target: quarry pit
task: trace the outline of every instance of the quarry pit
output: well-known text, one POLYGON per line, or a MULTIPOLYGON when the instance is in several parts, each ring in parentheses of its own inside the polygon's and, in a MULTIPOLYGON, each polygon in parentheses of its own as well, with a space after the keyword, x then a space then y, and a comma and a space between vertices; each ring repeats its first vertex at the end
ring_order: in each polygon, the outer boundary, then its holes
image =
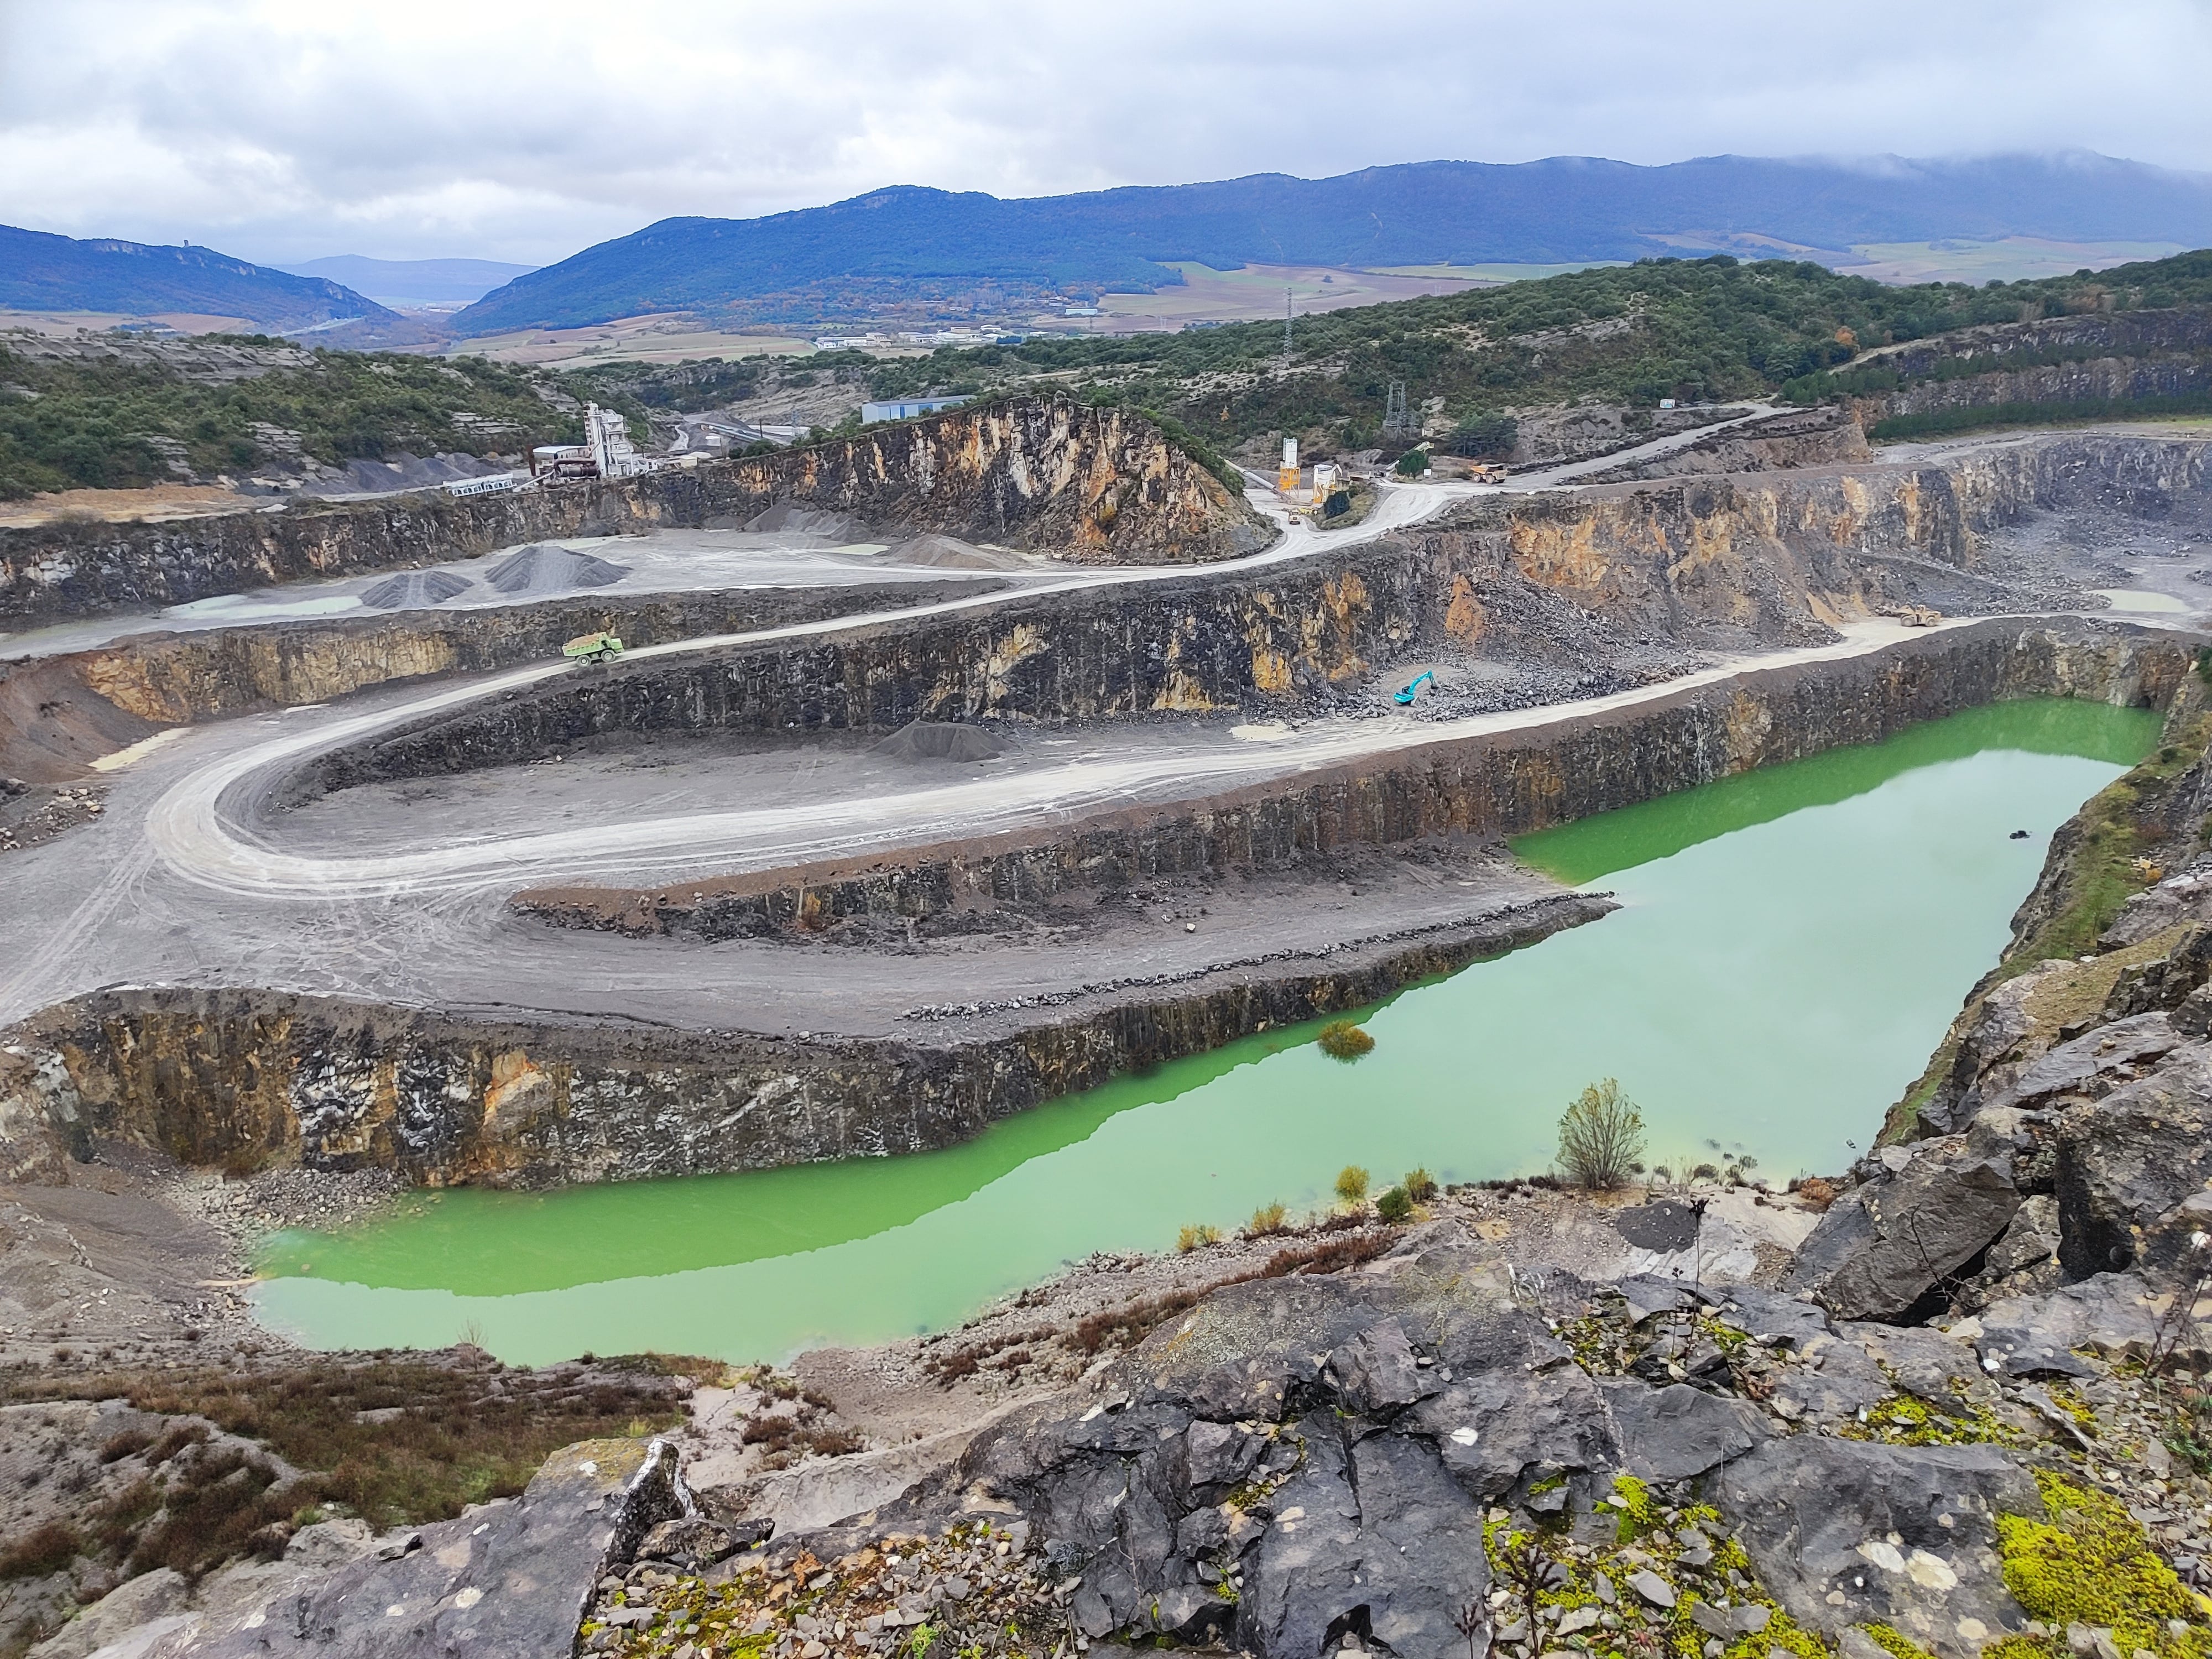
MULTIPOLYGON (((1323 532, 1200 476, 1113 520, 1141 562, 1056 561, 936 501, 916 512, 896 480, 770 503, 745 522, 607 488, 556 515, 606 534, 182 604, 166 629, 100 615, 27 633, 0 687, 0 770, 91 805, 66 832, 9 853, 0 918, 26 945, 0 973, 0 1014, 32 1036, 11 1072, 13 1174, 54 1173, 116 1135, 193 1164, 392 1170, 407 1182, 543 1185, 760 1167, 948 1145, 1004 1116, 1129 1071, 1341 1009, 1603 915, 1608 905, 1515 864, 1505 838, 2008 697, 2055 694, 2163 707, 2186 672, 2206 549, 2205 439, 2121 431, 1966 441, 1846 462, 1829 439, 1799 467, 1717 476, 1679 438, 1607 459, 1601 484, 1540 477, 1509 489, 1389 481, 1366 523, 1323 532), (579 669, 552 654, 563 631, 594 623, 629 637, 620 662, 579 669), (1182 521, 1212 559, 1198 571, 1162 556, 1182 521), (1274 544, 1221 555, 1274 513, 1274 544), (1410 708, 1389 695, 1425 669, 1433 678, 1410 708)), ((1127 423, 1090 432, 1066 414, 1009 418, 1000 467, 1083 477, 1094 499, 1148 499, 1115 471, 1174 477, 1170 452, 1127 423)), ((1802 441, 1754 410, 1729 444, 1802 441)), ((236 533, 217 525, 205 542, 234 561, 236 533)))

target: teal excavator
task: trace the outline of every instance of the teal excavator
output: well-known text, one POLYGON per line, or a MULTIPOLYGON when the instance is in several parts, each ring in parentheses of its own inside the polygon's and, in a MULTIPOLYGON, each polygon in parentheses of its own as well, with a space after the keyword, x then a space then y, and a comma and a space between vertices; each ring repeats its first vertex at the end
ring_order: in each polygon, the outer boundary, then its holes
POLYGON ((1424 683, 1433 683, 1433 671, 1425 671, 1409 684, 1394 694, 1394 702, 1401 707, 1410 707, 1414 704, 1420 688, 1424 683))

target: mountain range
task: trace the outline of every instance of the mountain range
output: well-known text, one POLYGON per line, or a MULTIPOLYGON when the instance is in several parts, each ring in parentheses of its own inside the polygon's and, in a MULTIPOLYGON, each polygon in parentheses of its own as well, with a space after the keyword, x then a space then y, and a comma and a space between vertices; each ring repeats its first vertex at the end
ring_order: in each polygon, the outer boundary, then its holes
POLYGON ((279 270, 198 247, 89 240, 0 227, 0 309, 234 317, 259 330, 315 333, 325 343, 402 344, 540 327, 573 327, 659 312, 691 312, 720 321, 824 319, 917 309, 950 315, 1014 312, 1062 295, 1153 290, 1184 281, 1178 263, 1227 270, 1259 263, 1362 268, 1610 261, 1712 251, 1846 263, 1864 245, 2008 240, 2212 246, 2212 178, 2084 153, 1960 161, 1765 159, 1721 155, 1653 167, 1574 156, 1512 165, 1439 161, 1382 167, 1317 180, 1266 173, 1233 180, 1016 199, 899 185, 825 206, 751 219, 669 218, 537 270, 481 260, 382 261, 349 255, 279 270), (434 329, 369 299, 362 289, 410 304, 473 302, 434 329))
POLYGON ((1962 161, 1820 161, 1718 156, 1652 167, 1589 158, 1557 158, 1517 165, 1437 161, 1376 167, 1315 181, 1272 173, 1226 181, 1017 199, 898 185, 827 206, 748 220, 668 218, 514 280, 457 314, 462 334, 586 325, 657 311, 726 312, 778 295, 803 296, 830 315, 841 296, 867 302, 888 283, 942 292, 978 283, 1057 291, 1146 291, 1182 281, 1174 261, 1229 269, 1255 262, 1361 267, 1615 260, 1690 251, 1839 254, 1858 245, 2030 237, 2067 242, 2124 240, 2212 246, 2212 177, 2077 153, 1962 161))
POLYGON ((39 312, 89 312, 139 318, 168 314, 238 319, 259 330, 295 332, 351 325, 351 331, 407 332, 407 320, 338 283, 258 265, 199 246, 166 246, 112 240, 86 240, 0 226, 0 309, 39 312))

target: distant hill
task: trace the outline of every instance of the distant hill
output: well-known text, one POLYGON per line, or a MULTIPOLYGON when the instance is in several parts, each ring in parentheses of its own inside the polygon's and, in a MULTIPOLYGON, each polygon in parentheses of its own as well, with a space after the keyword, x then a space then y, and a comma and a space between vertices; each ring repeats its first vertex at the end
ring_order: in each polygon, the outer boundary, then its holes
POLYGON ((295 275, 328 279, 388 305, 434 305, 471 302, 538 267, 473 258, 388 260, 355 255, 335 256, 280 268, 295 275))
MULTIPOLYGON (((1280 322, 1245 322, 1194 332, 1030 337, 1024 343, 871 361, 866 371, 870 398, 899 398, 930 392, 993 398, 1073 382, 1093 402, 1125 404, 1170 417, 1224 449, 1273 434, 1298 434, 1319 454, 1379 447, 1389 387, 1400 381, 1437 436, 1467 454, 1500 453, 1521 417, 1584 403, 1622 406, 1648 420, 1661 399, 1692 403, 1776 397, 1805 402, 1896 388, 1899 364, 1866 351, 1984 325, 2172 313, 2174 307, 2212 306, 2212 250, 2077 276, 1994 284, 1887 285, 1803 260, 1739 261, 1729 254, 1613 265, 1486 289, 1300 317, 1286 359, 1280 322)), ((2110 355, 2117 334, 2089 330, 2083 338, 2028 343, 2002 360, 2007 369, 2061 366, 2110 355)), ((1951 350, 1912 372, 1929 380, 1987 370, 1951 350)), ((2138 331, 2154 338, 2166 325, 2151 316, 2138 331)))
POLYGON ((177 313, 241 318, 261 331, 294 331, 355 320, 354 332, 409 329, 407 320, 337 282, 262 267, 201 246, 158 246, 112 240, 87 240, 0 226, 0 308, 47 312, 87 311, 141 317, 177 313))
POLYGON ((1146 291, 1181 280, 1170 261, 1228 269, 1255 262, 1367 267, 1632 259, 1696 248, 1748 254, 1840 252, 1859 244, 2035 237, 2059 240, 2212 244, 2212 178, 2081 153, 1960 161, 1771 160, 1724 155, 1653 167, 1589 158, 1559 158, 1512 166, 1442 161, 1381 167, 1315 181, 1269 173, 1235 180, 1015 200, 900 185, 831 205, 750 220, 670 218, 514 280, 457 314, 463 334, 584 325, 656 311, 757 313, 770 296, 799 296, 823 316, 864 309, 900 288, 944 294, 983 283, 1037 295, 1056 289, 1146 291))

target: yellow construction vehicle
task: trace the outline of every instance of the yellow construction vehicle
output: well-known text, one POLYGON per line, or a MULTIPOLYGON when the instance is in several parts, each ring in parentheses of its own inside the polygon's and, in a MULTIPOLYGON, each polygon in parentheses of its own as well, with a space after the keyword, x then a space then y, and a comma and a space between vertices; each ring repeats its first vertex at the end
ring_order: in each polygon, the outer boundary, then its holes
POLYGON ((611 632, 600 631, 579 636, 566 642, 562 648, 562 655, 570 659, 592 664, 605 663, 619 657, 624 650, 623 640, 611 632))

